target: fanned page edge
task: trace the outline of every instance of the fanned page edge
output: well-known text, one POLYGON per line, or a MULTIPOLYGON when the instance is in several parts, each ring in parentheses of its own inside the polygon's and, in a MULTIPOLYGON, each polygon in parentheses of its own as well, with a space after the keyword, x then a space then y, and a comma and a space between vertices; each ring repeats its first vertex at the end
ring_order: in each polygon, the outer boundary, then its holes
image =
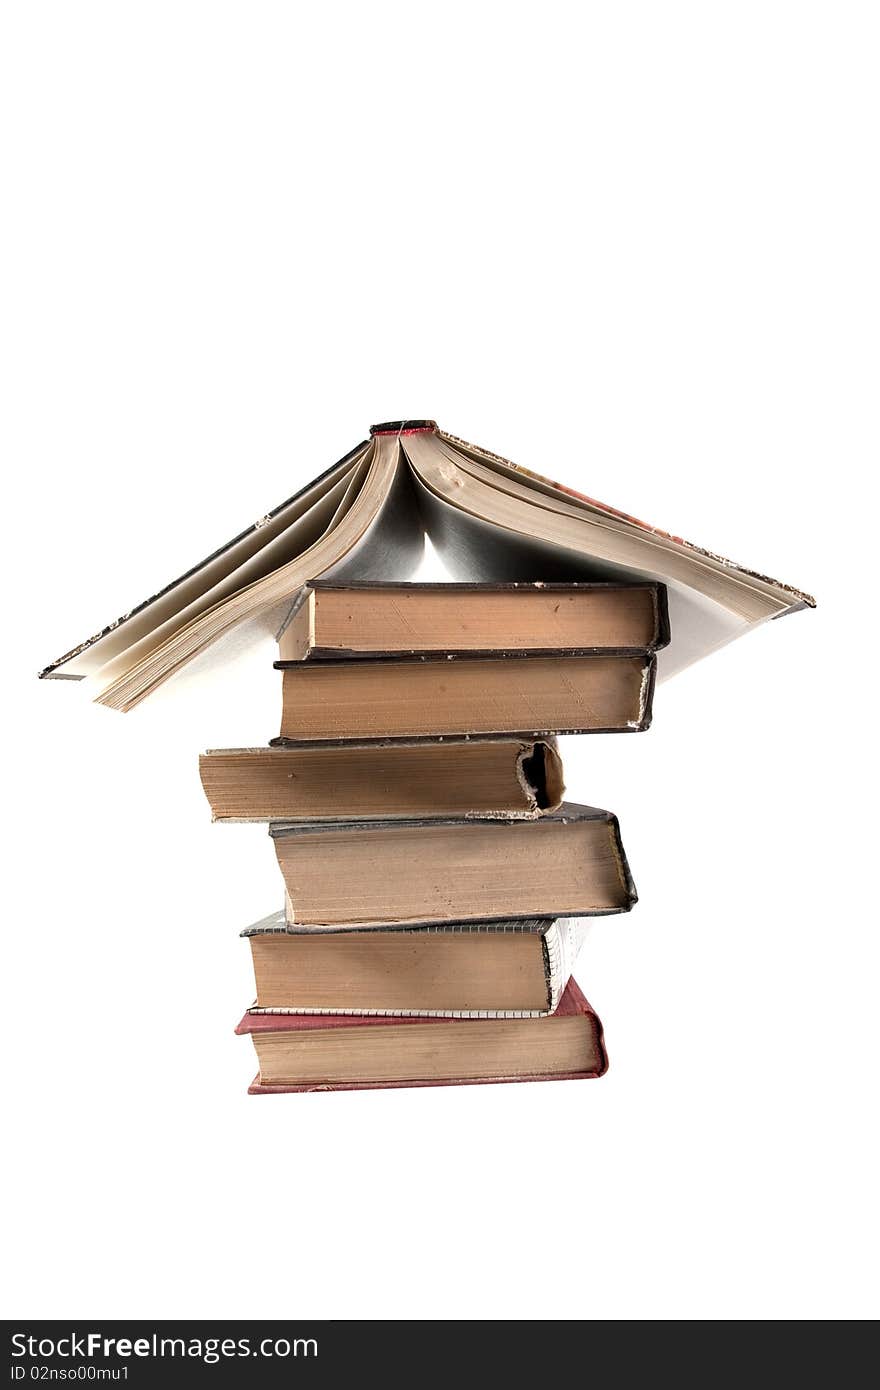
POLYGON ((293 494, 169 583, 49 664, 38 673, 38 679, 64 679, 81 681, 89 678, 86 674, 64 673, 61 668, 82 654, 190 579, 242 541, 264 527, 310 490, 329 480, 335 472, 356 461, 358 455, 368 447, 369 441, 364 440, 293 494))
MULTIPOLYGON (((759 584, 773 590, 780 610, 767 616, 774 618, 802 608, 816 607, 816 600, 804 591, 750 569, 556 481, 436 427, 432 420, 402 420, 372 427, 371 438, 386 444, 397 439, 403 447, 408 436, 430 435, 452 452, 522 479, 524 487, 534 483, 563 499, 567 497, 622 527, 680 549, 739 578, 742 584, 759 584)), ((98 672, 99 702, 122 710, 134 707, 177 670, 219 640, 227 631, 275 607, 278 595, 267 595, 264 601, 230 617, 227 624, 204 624, 200 618, 180 629, 186 636, 177 643, 177 633, 160 645, 155 654, 137 660, 131 671, 110 679, 105 689, 98 672), (180 655, 165 669, 160 669, 166 647, 176 644, 180 655), (189 633, 191 627, 199 629, 196 635, 189 633)), ((90 673, 64 669, 101 641, 169 595, 227 552, 347 465, 353 465, 370 443, 363 441, 292 496, 199 563, 38 672, 41 679, 89 680, 90 673)), ((755 623, 743 623, 675 666, 670 659, 660 669, 667 675, 716 649, 755 623)), ((216 606, 235 605, 254 585, 246 585, 216 606)), ((418 485, 418 475, 402 448, 401 464, 418 485)), ((347 570, 348 558, 328 564, 327 571, 347 570)), ((266 581, 284 570, 289 561, 267 574, 266 581)))
POLYGON ((753 628, 793 607, 792 595, 663 536, 621 520, 585 500, 568 495, 535 473, 530 481, 499 455, 488 457, 463 441, 460 447, 440 433, 400 441, 415 476, 427 534, 453 578, 499 580, 650 579, 666 585, 672 644, 659 653, 659 679, 668 679, 753 628), (563 540, 544 514, 558 512, 568 534, 563 540), (607 534, 596 547, 588 533, 597 527, 607 534), (583 537, 570 528, 579 515, 583 525, 583 537), (533 519, 528 516, 531 505, 539 511, 533 519))
POLYGON ((359 495, 338 524, 274 569, 235 591, 176 630, 158 646, 143 653, 133 665, 123 665, 111 675, 108 666, 98 672, 96 702, 124 712, 134 708, 191 661, 205 658, 201 671, 223 664, 215 652, 230 636, 240 651, 243 631, 252 633, 249 640, 275 633, 297 591, 314 576, 328 574, 343 577, 355 569, 362 577, 388 578, 388 569, 411 576, 417 569, 424 549, 424 531, 415 518, 415 502, 410 471, 402 461, 398 441, 380 438, 374 442, 369 470, 359 495))
POLYGON ((519 475, 586 504, 640 531, 653 535, 692 552, 746 577, 774 587, 791 596, 792 604, 776 616, 780 617, 805 607, 816 608, 816 598, 792 585, 755 571, 715 552, 651 524, 575 489, 510 460, 490 450, 439 429, 435 432, 455 448, 463 448, 512 470, 519 475))

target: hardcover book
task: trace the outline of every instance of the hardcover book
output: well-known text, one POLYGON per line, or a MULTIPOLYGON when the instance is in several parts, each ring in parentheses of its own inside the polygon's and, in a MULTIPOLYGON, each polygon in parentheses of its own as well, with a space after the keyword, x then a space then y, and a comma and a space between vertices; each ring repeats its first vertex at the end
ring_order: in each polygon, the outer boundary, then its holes
POLYGON ((215 821, 388 819, 474 816, 531 819, 560 806, 564 790, 561 761, 554 742, 509 738, 360 744, 342 740, 334 744, 211 750, 200 757, 200 776, 215 821))
POLYGON ((270 831, 286 887, 291 924, 306 929, 374 928, 508 919, 526 915, 563 917, 627 912, 637 899, 614 815, 601 809, 565 803, 558 809, 532 821, 459 819, 333 823, 270 823, 270 831))
POLYGON ((278 641, 281 661, 422 657, 429 655, 596 655, 609 652, 636 653, 665 647, 670 639, 665 586, 642 584, 448 584, 436 583, 336 584, 317 580, 296 598, 278 641))
POLYGON ((598 1078, 608 1069, 601 1024, 576 983, 571 980, 555 1013, 546 1017, 505 1019, 439 1018, 398 1018, 393 1020, 363 1016, 245 1014, 235 1032, 252 1036, 260 1071, 248 1091, 252 1094, 511 1082, 598 1078))
POLYGON ((472 1017, 540 1016, 556 1011, 590 924, 586 919, 523 918, 491 923, 450 923, 442 927, 301 933, 287 924, 283 910, 259 921, 242 933, 250 942, 258 997, 249 1013, 358 1014, 472 1017))
POLYGON ((292 742, 317 742, 342 738, 377 739, 515 734, 531 736, 604 732, 638 732, 650 726, 656 657, 649 651, 638 655, 437 659, 413 661, 298 662, 283 669, 282 739, 292 742))

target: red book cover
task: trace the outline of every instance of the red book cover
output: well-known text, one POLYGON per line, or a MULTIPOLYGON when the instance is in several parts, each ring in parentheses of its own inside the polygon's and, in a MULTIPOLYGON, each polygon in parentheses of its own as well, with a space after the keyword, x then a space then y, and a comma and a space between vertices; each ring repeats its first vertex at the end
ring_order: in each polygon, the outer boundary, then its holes
MULTIPOLYGON (((554 1016, 582 1016, 592 1019, 601 1064, 596 1070, 481 1078, 317 1083, 299 1084, 262 1084, 259 1073, 247 1090, 249 1094, 272 1094, 346 1090, 390 1089, 432 1086, 495 1084, 511 1082, 591 1079, 603 1075, 608 1067, 601 1022, 576 982, 572 978, 566 987, 554 1016)), ((235 1029, 236 1034, 274 1033, 336 1028, 431 1026, 439 1024, 466 1025, 475 1020, 432 1017, 395 1017, 392 1023, 387 1017, 359 1015, 330 1015, 250 1014, 246 1013, 235 1029)))

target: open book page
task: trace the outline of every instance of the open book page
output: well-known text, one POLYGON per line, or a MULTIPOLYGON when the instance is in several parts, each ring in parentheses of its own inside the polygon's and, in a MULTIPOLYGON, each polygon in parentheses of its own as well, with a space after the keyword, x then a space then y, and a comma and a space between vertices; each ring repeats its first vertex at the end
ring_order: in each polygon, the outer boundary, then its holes
POLYGON ((337 494, 341 482, 352 479, 358 472, 357 463, 369 452, 370 444, 363 444, 300 491, 192 569, 45 669, 43 676, 81 678, 93 675, 112 659, 150 634, 216 586, 310 513, 320 511, 328 495, 337 494))
POLYGON ((410 576, 418 566, 424 547, 424 531, 420 523, 408 472, 402 468, 398 446, 394 439, 373 442, 367 474, 360 488, 340 515, 338 505, 322 535, 312 544, 271 570, 198 612, 174 630, 156 648, 148 641, 131 665, 131 651, 117 665, 97 673, 98 701, 118 709, 131 709, 174 672, 224 639, 222 644, 208 656, 201 670, 221 665, 230 650, 274 639, 299 591, 308 580, 329 572, 344 577, 352 572, 370 578, 410 576))
POLYGON ((446 437, 424 433, 403 438, 402 446, 420 482, 419 495, 428 536, 454 578, 522 580, 650 579, 668 584, 671 642, 658 661, 661 677, 675 673, 760 622, 803 604, 805 597, 636 525, 626 525, 615 515, 602 516, 594 504, 580 505, 545 479, 536 487, 512 474, 509 478, 459 454, 446 437))
MULTIPOLYGON (((426 533, 452 580, 523 581, 541 579, 547 582, 567 582, 661 580, 658 570, 634 569, 521 532, 514 532, 462 510, 419 484, 419 497, 426 533)), ((688 587, 667 582, 671 645, 658 654, 658 674, 661 679, 682 669, 748 630, 749 622, 688 587)))
POLYGON ((432 422, 405 422, 382 428, 309 486, 184 576, 45 669, 43 676, 93 680, 97 700, 118 709, 131 709, 185 664, 197 660, 207 668, 279 632, 302 585, 323 575, 339 581, 411 580, 422 556, 426 532, 452 581, 528 581, 651 580, 667 584, 672 641, 659 657, 660 677, 671 675, 759 623, 814 602, 809 596, 752 572, 436 429, 432 422))

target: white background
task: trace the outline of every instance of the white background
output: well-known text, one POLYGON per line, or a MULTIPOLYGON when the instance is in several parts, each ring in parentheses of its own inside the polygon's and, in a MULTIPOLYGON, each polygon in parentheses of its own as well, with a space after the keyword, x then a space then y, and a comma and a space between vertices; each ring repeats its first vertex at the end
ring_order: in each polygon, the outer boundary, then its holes
POLYGON ((874 811, 877 616, 874 550, 878 288, 876 7, 851 4, 401 5, 8 4, 2 35, 4 736, 3 743, 4 1232, 7 1316, 841 1318, 873 1315, 877 968, 874 811), (631 915, 595 924, 578 977, 605 1021, 612 1070, 602 1082, 250 1099, 251 1045, 231 1032, 253 988, 241 926, 278 905, 278 871, 263 827, 211 827, 195 763, 203 747, 265 741, 277 731, 280 690, 265 660, 240 662, 212 684, 181 678, 127 717, 93 706, 79 685, 35 682, 37 669, 204 555, 346 452, 374 420, 429 414, 450 430, 818 595, 819 610, 769 625, 659 689, 648 735, 565 741, 570 795, 617 810, 642 901, 631 915))

